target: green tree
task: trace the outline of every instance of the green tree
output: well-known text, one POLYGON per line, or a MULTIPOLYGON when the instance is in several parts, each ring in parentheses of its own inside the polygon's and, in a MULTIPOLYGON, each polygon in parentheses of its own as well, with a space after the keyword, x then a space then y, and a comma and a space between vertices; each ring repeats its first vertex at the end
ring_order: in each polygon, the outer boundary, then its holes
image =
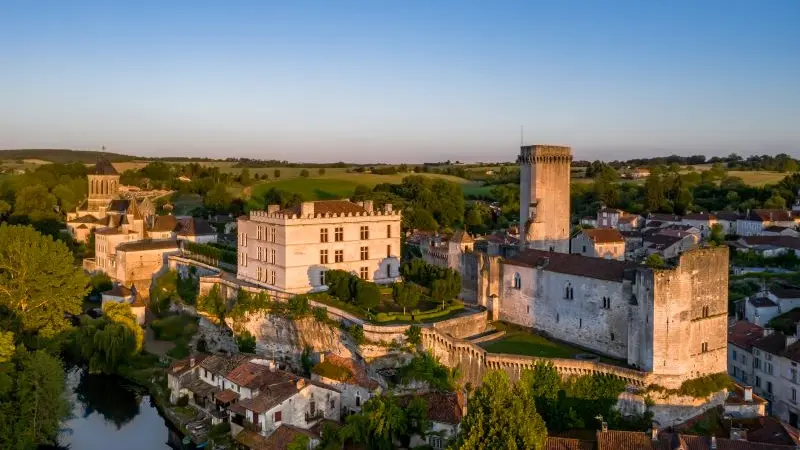
POLYGON ((403 308, 403 314, 406 314, 406 308, 413 310, 418 304, 422 295, 422 291, 420 287, 413 283, 395 283, 393 286, 393 296, 395 303, 403 308))
POLYGON ((249 186, 252 182, 252 181, 249 169, 245 168, 243 168, 239 176, 239 182, 244 186, 249 186))
POLYGON ((423 398, 415 397, 404 407, 400 405, 395 397, 391 395, 378 395, 372 398, 363 405, 360 413, 348 417, 345 426, 340 433, 347 439, 375 450, 390 450, 394 448, 394 442, 397 441, 407 447, 411 436, 415 434, 424 437, 431 427, 431 423, 427 416, 427 406, 423 398))
POLYGON ((547 438, 547 430, 544 422, 538 413, 532 397, 519 386, 512 386, 506 372, 492 371, 485 375, 481 387, 476 390, 470 400, 468 412, 462 421, 460 432, 456 441, 450 448, 464 450, 485 450, 501 448, 511 450, 519 450, 528 449, 539 450, 543 449, 547 438))
POLYGON ((439 226, 432 213, 426 209, 416 208, 409 211, 409 215, 403 217, 406 227, 412 229, 426 231, 434 231, 438 230, 439 226))
POLYGON ((57 203, 57 199, 42 185, 37 184, 24 187, 17 192, 13 215, 20 217, 25 217, 32 221, 38 221, 56 217, 55 210, 57 203))
POLYGON ((723 227, 721 224, 714 224, 711 228, 711 233, 709 239, 709 241, 714 243, 720 245, 724 243, 725 237, 723 227))
POLYGON ((784 197, 782 197, 778 191, 773 191, 771 196, 768 200, 764 202, 764 208, 771 209, 786 209, 786 201, 784 197))
POLYGON ((88 278, 82 269, 75 267, 72 253, 63 243, 42 235, 31 227, 23 226, 10 226, 4 223, 0 227, 0 307, 6 308, 9 313, 5 315, 3 329, 33 334, 37 333, 47 338, 69 328, 70 324, 65 318, 65 314, 78 314, 81 309, 82 300, 88 292, 88 278))
POLYGON ((233 197, 224 184, 216 184, 211 190, 207 192, 203 200, 204 206, 207 208, 216 212, 220 212, 227 211, 231 206, 233 199, 233 197))
POLYGON ((654 253, 646 257, 644 262, 647 267, 654 268, 661 268, 665 267, 665 262, 663 258, 659 255, 654 253))
POLYGON ((416 346, 421 344, 421 328, 416 325, 411 325, 405 332, 406 341, 410 344, 416 346))
POLYGON ((318 175, 322 176, 325 175, 326 171, 326 169, 324 168, 319 168, 318 171, 318 175))
POLYGON ((645 207, 650 211, 657 211, 661 208, 665 201, 664 190, 660 172, 654 168, 651 173, 647 178, 645 182, 645 189, 646 193, 645 200, 645 207))
POLYGON ((220 293, 219 285, 215 284, 209 291, 208 293, 199 297, 197 301, 197 306, 198 310, 208 313, 211 316, 217 319, 220 323, 220 327, 224 326, 224 322, 227 312, 227 302, 220 293))
POLYGON ((256 339, 249 331, 245 330, 236 336, 236 341, 239 351, 243 353, 255 353, 256 349, 256 339))
POLYGON ((375 283, 367 282, 363 282, 359 284, 355 297, 355 303, 360 307, 369 310, 377 306, 380 302, 380 291, 375 283))
POLYGON ((281 171, 280 169, 276 169, 273 171, 273 175, 275 179, 277 179, 281 177, 281 171))
POLYGON ((310 446, 310 440, 309 436, 303 434, 299 434, 287 445, 286 450, 308 450, 310 446))
POLYGON ((15 351, 14 338, 14 334, 11 332, 0 331, 0 364, 10 361, 15 351))
POLYGON ((310 176, 309 171, 306 169, 302 169, 300 172, 300 177, 307 178, 310 176))
POLYGON ((11 211, 11 205, 7 202, 4 200, 0 200, 0 219, 2 219, 6 217, 11 211))
POLYGON ((60 361, 44 351, 28 352, 21 350, 16 353, 11 362, 4 364, 0 374, 0 448, 24 450, 37 448, 38 444, 55 444, 62 420, 69 414, 69 404, 64 394, 64 372, 60 361))

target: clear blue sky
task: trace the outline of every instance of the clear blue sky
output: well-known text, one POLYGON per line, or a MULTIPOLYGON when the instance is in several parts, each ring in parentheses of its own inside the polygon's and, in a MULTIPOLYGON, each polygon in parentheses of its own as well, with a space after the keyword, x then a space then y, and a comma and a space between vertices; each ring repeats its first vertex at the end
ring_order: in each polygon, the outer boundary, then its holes
POLYGON ((743 154, 786 151, 800 157, 800 0, 576 1, 305 1, 61 1, 10 0, 0 3, 0 148, 94 148, 143 155, 183 155, 259 157, 309 161, 338 160, 362 161, 511 160, 517 155, 522 124, 526 142, 572 145, 579 159, 620 158, 668 153, 743 154))

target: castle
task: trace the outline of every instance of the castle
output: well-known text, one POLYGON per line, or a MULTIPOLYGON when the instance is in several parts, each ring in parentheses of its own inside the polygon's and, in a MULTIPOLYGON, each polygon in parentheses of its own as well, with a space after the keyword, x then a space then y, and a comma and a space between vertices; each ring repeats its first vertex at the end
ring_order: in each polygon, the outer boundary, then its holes
POLYGON ((657 269, 617 260, 570 254, 570 164, 572 156, 570 147, 523 146, 517 161, 521 167, 520 217, 522 225, 519 254, 506 259, 480 252, 464 252, 461 257, 462 295, 465 301, 487 307, 491 318, 525 326, 559 339, 623 361, 629 365, 656 375, 667 384, 679 385, 681 381, 726 370, 728 295, 728 251, 725 247, 696 249, 682 254, 676 266, 657 269))

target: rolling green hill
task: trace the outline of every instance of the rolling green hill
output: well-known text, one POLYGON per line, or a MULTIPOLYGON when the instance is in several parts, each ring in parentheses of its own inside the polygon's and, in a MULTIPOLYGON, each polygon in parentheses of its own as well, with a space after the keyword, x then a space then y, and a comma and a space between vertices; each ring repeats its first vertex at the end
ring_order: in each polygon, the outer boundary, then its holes
POLYGON ((78 162, 86 164, 96 163, 99 158, 104 157, 113 162, 131 161, 136 158, 132 156, 109 152, 102 152, 83 150, 51 149, 16 149, 12 150, 0 150, 0 161, 9 160, 37 160, 55 163, 67 163, 78 162))

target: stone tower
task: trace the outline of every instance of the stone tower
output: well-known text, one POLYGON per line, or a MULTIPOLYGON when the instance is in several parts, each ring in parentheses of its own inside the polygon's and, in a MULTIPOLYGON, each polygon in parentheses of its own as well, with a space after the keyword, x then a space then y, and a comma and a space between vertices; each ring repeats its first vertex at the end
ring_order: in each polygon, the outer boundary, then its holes
POLYGON ((521 171, 520 196, 520 247, 569 253, 570 213, 570 183, 572 154, 570 147, 539 145, 523 146, 517 160, 521 171))
POLYGON ((117 198, 119 186, 119 174, 108 159, 100 159, 93 170, 88 175, 88 211, 104 211, 108 206, 110 200, 117 198))

